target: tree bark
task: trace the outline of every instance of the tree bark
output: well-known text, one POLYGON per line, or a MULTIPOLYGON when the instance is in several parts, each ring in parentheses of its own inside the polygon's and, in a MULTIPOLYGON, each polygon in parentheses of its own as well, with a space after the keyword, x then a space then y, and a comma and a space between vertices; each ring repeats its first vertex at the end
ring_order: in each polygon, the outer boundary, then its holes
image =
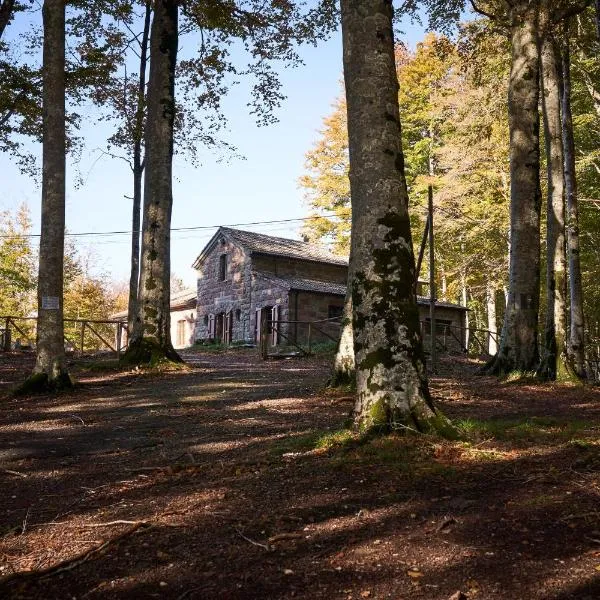
POLYGON ((345 300, 344 306, 340 340, 334 361, 334 371, 330 382, 332 386, 336 386, 353 384, 355 380, 355 363, 353 339, 352 314, 352 297, 349 285, 345 300))
POLYGON ((392 4, 389 0, 341 0, 345 84, 347 101, 351 192, 352 203, 351 284, 357 389, 355 424, 360 431, 403 429, 452 431, 447 420, 434 408, 428 388, 414 287, 415 267, 411 236, 398 104, 398 83, 395 69, 392 4))
MULTIPOLYGON (((466 307, 468 302, 468 290, 466 280, 466 274, 463 268, 461 271, 461 301, 462 305, 466 307)), ((468 354, 469 345, 470 341, 470 321, 469 312, 465 310, 465 333, 464 338, 465 348, 468 354)))
POLYGON ((562 127, 564 158, 564 169, 566 196, 567 226, 567 251, 569 267, 570 317, 570 331, 568 347, 569 357, 577 376, 581 378, 585 378, 585 347, 583 297, 580 258, 579 227, 577 188, 575 165, 575 152, 571 103, 570 51, 567 26, 565 28, 562 57, 562 127))
POLYGON ((3 33, 11 19, 13 14, 14 4, 15 6, 15 0, 3 0, 0 4, 0 40, 2 37, 3 33))
POLYGON ((145 10, 145 18, 140 49, 140 65, 134 129, 133 160, 133 175, 134 181, 132 215, 131 262, 128 311, 128 331, 133 333, 137 313, 140 261, 140 233, 141 217, 142 183, 144 168, 144 162, 142 156, 143 128, 146 103, 146 82, 147 60, 151 15, 151 3, 147 0, 145 10))
POLYGON ((546 278, 547 304, 544 343, 544 354, 538 372, 541 377, 548 380, 563 379, 567 377, 569 372, 567 361, 566 285, 567 281, 565 247, 565 211, 562 134, 560 106, 560 83, 556 55, 556 45, 551 32, 545 32, 540 51, 541 62, 542 104, 546 155, 547 159, 547 265, 546 278))
POLYGON ((37 357, 33 375, 24 384, 21 391, 40 389, 58 389, 72 385, 66 366, 64 345, 63 304, 63 267, 65 216, 66 140, 65 109, 65 0, 45 0, 43 7, 43 26, 44 32, 43 55, 43 155, 41 227, 38 280, 37 357))
POLYGON ((170 229, 172 206, 172 179, 173 133, 175 110, 175 74, 178 40, 178 4, 176 0, 160 0, 155 3, 150 42, 150 69, 147 99, 147 116, 145 134, 145 157, 144 197, 140 280, 138 295, 138 308, 131 341, 124 358, 124 362, 154 364, 164 359, 180 361, 180 357, 173 348, 170 336, 170 229))
POLYGON ((540 159, 539 154, 539 116, 538 112, 539 90, 538 21, 538 3, 523 0, 511 6, 511 33, 512 59, 508 99, 510 135, 510 172, 511 176, 509 292, 499 351, 486 370, 495 374, 505 374, 512 371, 534 371, 538 366, 539 354, 537 339, 538 327, 540 269, 540 218, 541 196, 539 180, 540 159))
POLYGON ((497 334, 497 325, 496 321, 497 317, 496 312, 496 290, 489 280, 486 284, 486 304, 488 337, 488 352, 492 357, 498 352, 497 334))

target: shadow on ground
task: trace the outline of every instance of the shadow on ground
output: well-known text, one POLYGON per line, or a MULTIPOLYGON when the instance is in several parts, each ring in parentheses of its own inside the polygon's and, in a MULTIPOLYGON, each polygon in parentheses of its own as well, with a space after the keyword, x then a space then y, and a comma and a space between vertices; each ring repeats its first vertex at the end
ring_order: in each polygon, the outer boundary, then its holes
POLYGON ((187 372, 157 375, 133 373, 83 373, 81 388, 71 395, 4 400, 0 409, 3 509, 0 515, 0 595, 4 598, 307 598, 377 598, 446 600, 459 590, 468 598, 564 600, 600 598, 600 454, 599 450, 600 392, 581 388, 505 385, 489 378, 434 379, 433 391, 445 412, 470 429, 467 442, 392 436, 360 444, 340 431, 352 405, 352 397, 322 389, 329 366, 320 358, 262 362, 250 350, 232 353, 189 355, 194 368, 187 372))

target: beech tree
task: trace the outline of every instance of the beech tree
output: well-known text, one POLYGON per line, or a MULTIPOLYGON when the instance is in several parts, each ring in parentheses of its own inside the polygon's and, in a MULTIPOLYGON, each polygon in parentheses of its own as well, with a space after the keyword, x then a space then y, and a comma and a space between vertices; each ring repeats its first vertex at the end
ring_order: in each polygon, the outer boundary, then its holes
POLYGON ((63 257, 64 253, 66 149, 65 102, 65 0, 45 0, 43 7, 44 42, 43 51, 43 163, 41 229, 38 280, 38 314, 36 347, 37 357, 33 375, 23 384, 22 391, 33 389, 60 389, 72 385, 66 365, 64 346, 63 307, 63 257))
POLYGON ((568 28, 566 24, 562 47, 562 94, 561 98, 562 118, 562 129, 564 153, 564 166, 567 218, 567 249, 569 268, 570 311, 570 331, 568 347, 569 356, 577 377, 585 378, 585 339, 582 284, 580 258, 579 211, 575 162, 575 150, 571 104, 571 93, 570 44, 568 36, 568 28))
POLYGON ((352 208, 352 243, 349 282, 352 294, 354 341, 357 382, 357 399, 354 411, 357 428, 364 430, 410 427, 421 431, 450 429, 447 420, 434 408, 428 389, 414 288, 415 269, 409 218, 398 102, 398 85, 394 56, 393 11, 391 2, 384 0, 341 0, 345 88, 347 104, 352 208))
POLYGON ((544 354, 538 371, 543 378, 552 380, 566 378, 569 372, 567 352, 567 320, 566 316, 567 302, 566 294, 567 276, 565 249, 565 211, 562 131, 560 106, 561 100, 560 79, 557 61, 558 50, 547 10, 542 13, 542 39, 540 51, 542 91, 542 106, 546 155, 547 181, 547 215, 546 238, 547 242, 546 287, 546 319, 544 337, 544 354))
POLYGON ((141 262, 137 314, 128 349, 124 357, 125 362, 154 362, 163 358, 179 362, 180 358, 173 348, 170 336, 170 229, 172 205, 172 180, 173 134, 175 114, 175 73, 178 44, 178 0, 160 0, 155 3, 150 38, 150 70, 147 100, 148 109, 145 134, 146 174, 144 180, 144 199, 142 233, 141 262))
MULTIPOLYGON (((329 33, 334 25, 335 5, 331 0, 323 0, 308 10, 303 3, 282 3, 276 0, 266 3, 258 0, 199 2, 190 0, 182 6, 187 26, 201 30, 201 42, 198 57, 180 62, 180 68, 195 74, 187 78, 182 90, 183 97, 207 78, 207 90, 196 99, 200 109, 209 105, 218 106, 226 88, 223 78, 227 73, 252 75, 256 79, 251 106, 259 122, 264 124, 274 120, 273 109, 284 99, 279 89, 280 84, 269 63, 281 59, 292 65, 300 61, 294 45, 304 42, 315 42, 329 33), (244 71, 235 68, 229 60, 227 48, 235 40, 240 41, 252 60, 244 71)), ((175 100, 175 79, 177 70, 178 2, 164 0, 155 4, 150 39, 150 75, 148 87, 145 135, 146 171, 144 186, 141 262, 137 313, 129 347, 123 360, 134 363, 152 363, 162 359, 181 360, 171 345, 170 332, 169 248, 172 201, 171 169, 174 146, 174 124, 180 113, 175 100)))
POLYGON ((12 18, 15 5, 15 0, 3 0, 0 4, 0 40, 3 34, 6 27, 9 23, 12 18))
POLYGON ((510 140, 510 223, 509 290, 499 351, 488 370, 498 374, 514 371, 533 371, 538 367, 539 353, 537 339, 539 306, 540 248, 540 212, 541 206, 538 103, 539 99, 539 62, 538 55, 539 7, 537 2, 513 2, 509 9, 509 17, 511 44, 511 70, 508 95, 508 104, 510 140))

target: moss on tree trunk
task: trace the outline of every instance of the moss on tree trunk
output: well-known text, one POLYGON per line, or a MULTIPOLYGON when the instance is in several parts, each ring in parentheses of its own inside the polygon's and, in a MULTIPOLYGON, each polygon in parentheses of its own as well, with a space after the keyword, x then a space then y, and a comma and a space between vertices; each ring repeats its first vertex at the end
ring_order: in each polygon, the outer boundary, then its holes
POLYGON ((145 171, 140 278, 137 302, 137 311, 129 347, 122 359, 124 364, 137 364, 152 365, 161 360, 182 361, 173 348, 170 336, 170 229, 173 198, 172 191, 172 171, 174 120, 176 111, 175 92, 175 76, 178 42, 178 3, 174 0, 160 0, 155 3, 150 38, 150 67, 147 100, 148 111, 145 133, 145 171))
POLYGON ((36 364, 32 376, 18 389, 18 393, 46 392, 73 386, 66 367, 64 345, 63 298, 64 237, 65 219, 66 139, 65 114, 65 0, 45 0, 43 7, 44 44, 43 51, 43 156, 41 226, 38 278, 38 315, 36 339, 36 364))
POLYGON ((511 179, 510 202, 510 257, 508 298, 498 353, 486 369, 489 374, 503 375, 514 371, 531 372, 537 369, 539 361, 539 352, 537 340, 539 305, 540 261, 540 223, 541 193, 539 179, 540 162, 539 151, 539 115, 538 111, 539 89, 538 25, 539 19, 537 2, 519 0, 511 6, 511 44, 512 60, 509 86, 510 172, 511 179))
POLYGON ((356 370, 357 400, 354 411, 356 427, 363 432, 396 430, 407 428, 450 435, 453 430, 447 419, 436 410, 429 395, 414 287, 415 268, 408 210, 408 196, 405 179, 398 100, 398 83, 395 65, 391 2, 384 0, 341 0, 344 53, 344 74, 347 100, 352 214, 352 237, 349 287, 352 295, 354 347, 356 370))

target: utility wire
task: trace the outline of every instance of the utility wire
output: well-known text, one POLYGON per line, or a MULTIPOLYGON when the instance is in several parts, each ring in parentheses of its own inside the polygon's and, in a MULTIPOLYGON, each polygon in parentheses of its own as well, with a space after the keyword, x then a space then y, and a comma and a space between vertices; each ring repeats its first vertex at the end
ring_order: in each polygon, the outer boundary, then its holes
MULTIPOLYGON (((219 225, 184 227, 171 228, 170 232, 179 232, 208 230, 223 227, 235 227, 261 225, 287 223, 312 220, 323 218, 334 218, 340 215, 332 214, 328 214, 312 216, 300 218, 260 221, 219 225)), ((132 230, 124 230, 120 231, 92 232, 83 232, 73 233, 65 232, 65 237, 80 237, 101 236, 124 235, 130 235, 135 232, 132 230)), ((1 234, 0 238, 39 238, 42 234, 1 234)), ((140 230, 134 233, 141 233, 140 230)))

